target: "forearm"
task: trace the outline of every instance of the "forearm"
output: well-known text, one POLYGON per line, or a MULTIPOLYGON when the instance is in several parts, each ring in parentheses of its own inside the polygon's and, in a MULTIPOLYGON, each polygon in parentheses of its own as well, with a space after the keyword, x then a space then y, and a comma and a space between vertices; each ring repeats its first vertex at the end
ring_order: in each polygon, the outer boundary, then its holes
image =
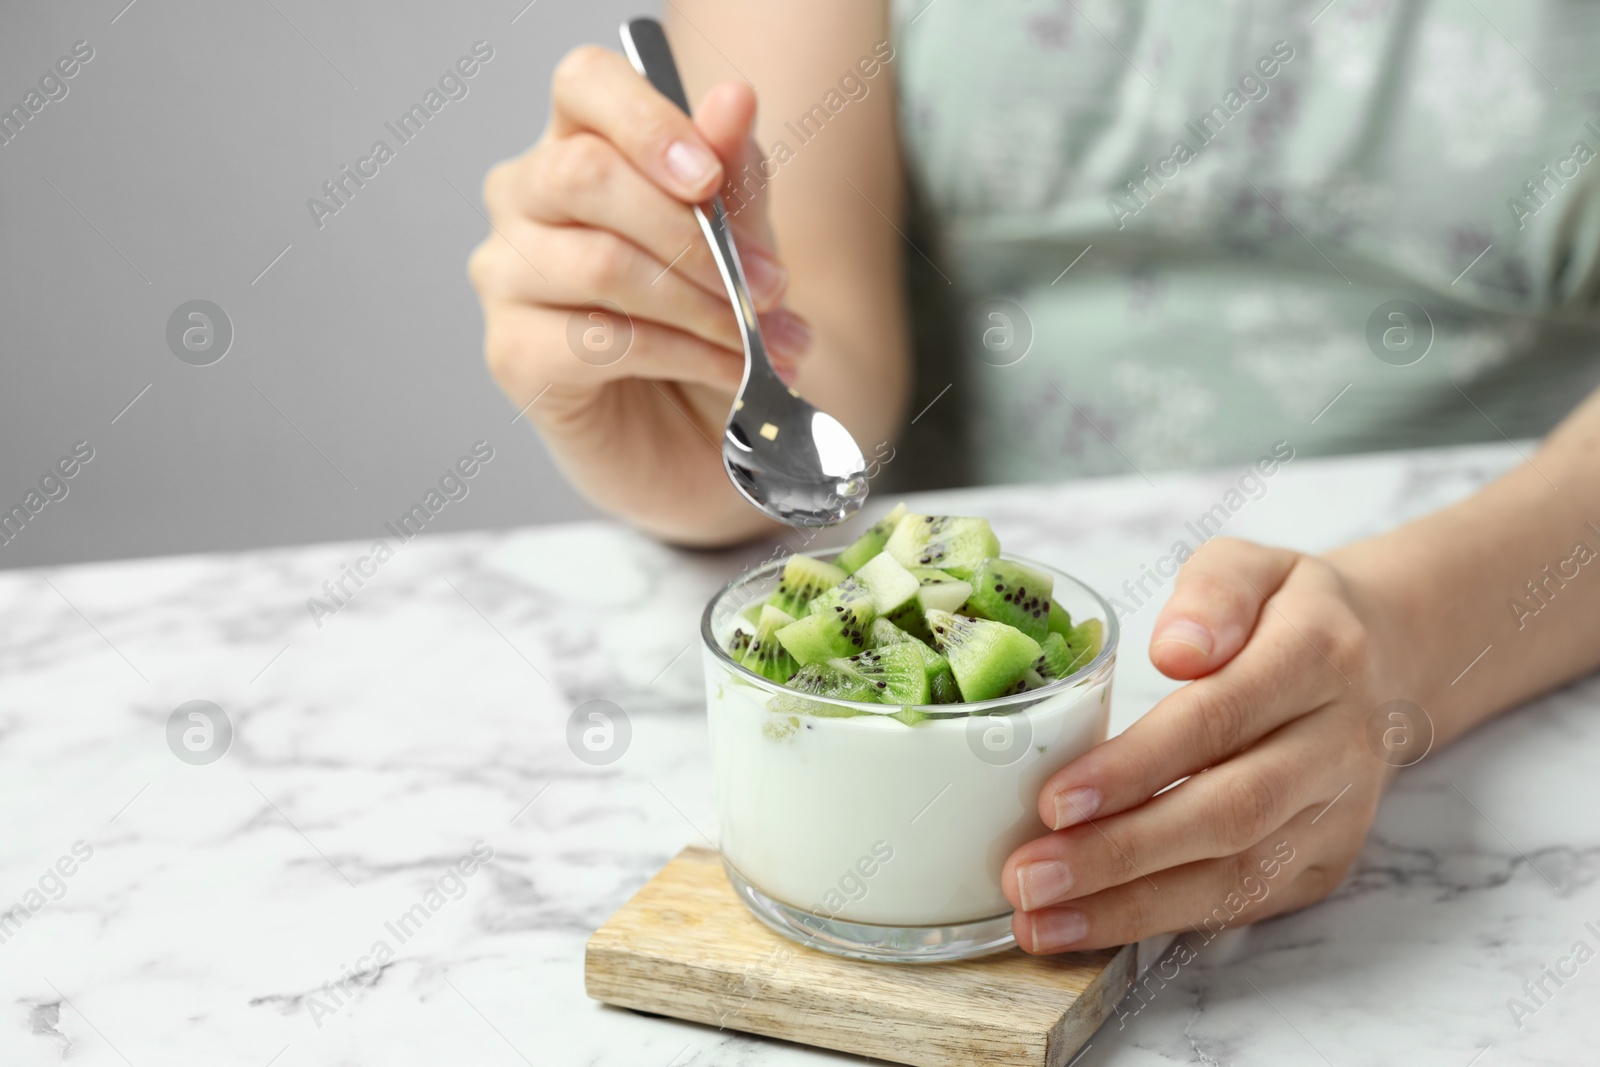
POLYGON ((1329 554, 1391 622, 1392 656, 1411 691, 1393 694, 1419 704, 1434 722, 1438 743, 1444 743, 1487 718, 1600 666, 1600 394, 1595 394, 1559 427, 1531 459, 1466 501, 1384 534, 1329 554))

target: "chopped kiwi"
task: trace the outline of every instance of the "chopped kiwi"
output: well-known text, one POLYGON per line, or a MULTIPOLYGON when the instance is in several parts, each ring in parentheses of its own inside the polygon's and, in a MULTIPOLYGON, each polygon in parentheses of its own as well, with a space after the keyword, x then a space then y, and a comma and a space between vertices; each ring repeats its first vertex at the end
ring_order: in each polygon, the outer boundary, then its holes
POLYGON ((907 512, 905 504, 901 503, 838 554, 832 562, 847 574, 853 574, 866 562, 881 553, 890 535, 907 512))
POLYGON ((903 630, 887 619, 881 618, 874 621, 869 631, 869 640, 873 648, 882 648, 889 645, 904 644, 914 648, 923 659, 930 691, 928 703, 945 704, 961 702, 961 695, 947 659, 922 641, 903 630))
POLYGON ((901 643, 866 650, 848 658, 837 658, 829 661, 830 666, 870 683, 876 690, 874 699, 881 703, 908 705, 924 705, 930 700, 930 688, 924 658, 913 643, 901 643))
POLYGON ((973 593, 972 584, 937 568, 918 567, 910 569, 910 573, 919 580, 918 597, 924 608, 955 612, 973 593))
POLYGON ((745 606, 728 639, 729 654, 744 666, 786 687, 768 703, 774 712, 840 717, 869 713, 839 708, 836 701, 901 705, 891 716, 910 726, 929 717, 925 706, 978 702, 1040 688, 1085 667, 1104 647, 1104 623, 1094 618, 1078 624, 1054 598, 1050 573, 999 557, 1000 545, 987 519, 910 513, 901 503, 828 562, 798 554, 785 562, 775 590, 764 602, 745 606))
POLYGON ((785 682, 800 666, 776 637, 777 630, 794 622, 794 618, 776 607, 768 605, 763 609, 755 632, 740 660, 741 665, 772 681, 785 682))
POLYGON ((932 640, 932 632, 928 630, 924 615, 925 610, 919 600, 913 600, 887 616, 888 621, 915 639, 926 642, 932 640))
POLYGON ((891 556, 881 554, 861 566, 852 577, 866 586, 873 598, 875 610, 882 616, 918 601, 919 581, 891 556))
POLYGON ((1076 625, 1064 639, 1066 646, 1072 657, 1071 663, 1072 671, 1080 670, 1094 660, 1103 648, 1104 642, 1104 629, 1102 621, 1096 618, 1090 618, 1076 625))
POLYGON ((808 556, 794 555, 787 561, 780 576, 778 586, 765 602, 796 618, 805 616, 807 606, 813 598, 844 580, 846 574, 834 565, 808 556))
POLYGON ((815 664, 825 660, 853 655, 867 648, 866 631, 876 616, 870 598, 861 596, 826 611, 808 615, 776 631, 777 639, 801 665, 815 664))
POLYGON ((1026 634, 1036 642, 1042 641, 1047 633, 1053 580, 1050 576, 1017 562, 999 559, 984 560, 972 578, 972 592, 963 609, 966 614, 1010 625, 1026 634))
POLYGON ((870 604, 872 600, 871 594, 864 583, 854 576, 847 576, 838 584, 822 592, 809 601, 807 607, 800 616, 831 613, 835 607, 857 600, 864 601, 870 604))
POLYGON ((841 700, 871 703, 877 700, 877 687, 864 679, 837 669, 826 663, 817 663, 804 666, 788 680, 787 688, 798 693, 823 699, 811 699, 787 693, 776 696, 769 702, 769 710, 778 714, 802 713, 819 717, 847 717, 868 713, 822 702, 822 700, 841 700))
POLYGON ((1076 668, 1073 662, 1074 655, 1068 648, 1065 640, 1061 634, 1053 632, 1048 634, 1041 644, 1041 654, 1032 669, 1048 681, 1068 677, 1076 668))
POLYGON ((930 695, 932 704, 958 704, 963 701, 963 697, 947 659, 941 657, 944 669, 930 677, 930 695))
POLYGON ((955 611, 966 601, 972 590, 970 583, 933 568, 909 568, 909 573, 919 582, 916 599, 889 613, 888 618, 896 625, 911 635, 925 642, 931 642, 932 634, 926 625, 925 612, 930 609, 955 611))
POLYGON ((827 663, 816 663, 802 667, 790 680, 788 687, 798 692, 834 700, 841 700, 870 703, 877 702, 877 687, 870 682, 858 676, 841 670, 827 663))
POLYGON ((944 570, 959 578, 967 578, 988 558, 1000 556, 1000 546, 987 520, 979 518, 922 515, 908 512, 886 542, 885 551, 906 567, 930 567, 944 570))
POLYGON ((969 702, 983 701, 1002 695, 1021 679, 1041 654, 1039 643, 1013 627, 988 620, 975 619, 931 609, 926 615, 939 649, 946 656, 963 697, 969 702))
POLYGON ((881 617, 874 620, 868 629, 869 647, 876 648, 918 640, 887 619, 881 617))
POLYGON ((1048 680, 1034 669, 1030 667, 1015 684, 1008 689, 1004 695, 1015 695, 1042 688, 1048 684, 1048 680))
POLYGON ((890 556, 880 554, 867 562, 855 573, 811 601, 809 611, 813 614, 821 613, 856 597, 863 596, 870 598, 876 614, 887 615, 917 603, 918 581, 890 556))

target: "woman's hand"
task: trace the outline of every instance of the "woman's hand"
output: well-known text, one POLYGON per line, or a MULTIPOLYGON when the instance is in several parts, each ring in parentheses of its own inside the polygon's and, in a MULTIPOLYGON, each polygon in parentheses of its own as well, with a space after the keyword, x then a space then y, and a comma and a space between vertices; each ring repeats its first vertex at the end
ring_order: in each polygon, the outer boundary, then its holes
POLYGON ((1004 866, 1001 885, 1017 910, 1013 924, 1019 946, 1036 954, 1114 946, 1164 932, 1238 925, 1305 906, 1332 892, 1358 853, 1393 770, 1367 743, 1367 721, 1380 704, 1405 694, 1395 622, 1328 560, 1230 539, 1209 542, 1182 568, 1172 596, 1156 623, 1149 655, 1164 675, 1191 681, 1121 733, 1055 773, 1040 794, 1040 815, 1056 831, 1019 847, 1004 866))
POLYGON ((483 191, 494 230, 471 256, 470 270, 486 319, 486 355, 493 375, 516 407, 524 409, 575 486, 600 505, 666 538, 682 541, 725 541, 757 532, 764 522, 739 500, 723 473, 717 441, 744 368, 741 341, 726 291, 691 208, 724 187, 742 260, 778 374, 791 380, 810 344, 809 325, 782 305, 787 281, 758 188, 732 185, 758 157, 751 135, 756 97, 743 83, 721 83, 707 94, 692 120, 648 84, 621 55, 591 45, 569 53, 555 70, 550 124, 531 150, 490 170, 483 191))

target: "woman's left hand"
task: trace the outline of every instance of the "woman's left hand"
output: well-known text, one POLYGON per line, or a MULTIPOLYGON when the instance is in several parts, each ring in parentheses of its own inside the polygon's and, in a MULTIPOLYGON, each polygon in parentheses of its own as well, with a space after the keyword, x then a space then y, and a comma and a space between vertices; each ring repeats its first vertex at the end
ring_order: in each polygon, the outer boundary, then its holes
POLYGON ((1163 932, 1244 924, 1313 903, 1333 891, 1360 850, 1393 769, 1367 742, 1367 722, 1382 703, 1405 695, 1392 623, 1336 564, 1320 558, 1232 539, 1208 542, 1182 567, 1172 596, 1156 623, 1149 656, 1166 676, 1191 680, 1128 728, 1054 774, 1039 795, 1040 815, 1055 831, 1017 848, 1002 869, 1002 889, 1016 909, 1013 930, 1022 949, 1041 954, 1118 945, 1163 932))

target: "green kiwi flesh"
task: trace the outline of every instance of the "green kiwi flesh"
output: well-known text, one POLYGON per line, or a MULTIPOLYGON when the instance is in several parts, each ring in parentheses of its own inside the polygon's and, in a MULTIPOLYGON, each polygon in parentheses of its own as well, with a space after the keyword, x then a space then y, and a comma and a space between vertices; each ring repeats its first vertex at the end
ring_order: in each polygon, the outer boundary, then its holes
POLYGON ((867 648, 866 631, 876 616, 869 597, 857 597, 821 613, 807 615, 777 630, 776 638, 801 666, 810 665, 831 659, 851 656, 867 648))
POLYGON ((869 638, 874 648, 882 648, 888 645, 903 644, 915 648, 923 659, 930 692, 928 703, 937 704, 960 703, 962 698, 947 659, 921 640, 904 631, 887 619, 881 618, 875 620, 869 632, 869 638))
POLYGON ((829 561, 798 554, 786 560, 771 595, 742 609, 725 646, 732 660, 785 689, 769 701, 770 710, 834 718, 870 713, 838 707, 837 701, 885 704, 884 715, 913 726, 930 716, 930 705, 973 703, 1037 689, 1084 668, 1104 648, 1104 623, 1095 618, 1077 624, 1053 595, 1051 574, 999 556, 1000 546, 987 519, 910 513, 902 503, 829 561))
POLYGON ((881 553, 890 535, 907 512, 906 504, 900 503, 835 557, 832 563, 848 574, 853 574, 864 564, 881 553))
POLYGON ((1054 680, 1066 677, 1074 671, 1073 654, 1067 647, 1065 639, 1060 633, 1051 632, 1041 643, 1041 654, 1033 666, 1033 670, 1047 680, 1054 680))
POLYGON ((832 564, 808 556, 794 555, 786 562, 775 590, 768 598, 766 603, 797 619, 805 615, 808 604, 813 598, 843 581, 846 576, 842 570, 832 564))
POLYGON ((1000 556, 999 543, 986 519, 954 516, 934 516, 908 513, 900 521, 886 543, 884 550, 907 568, 930 567, 946 571, 958 578, 968 578, 986 559, 1000 556))
POLYGON ((912 643, 899 643, 865 650, 851 657, 829 660, 830 666, 868 682, 875 690, 874 698, 877 702, 912 706, 928 704, 931 695, 927 668, 924 658, 912 643))
POLYGON ((984 561, 972 578, 972 592, 963 609, 965 614, 1009 625, 1021 631, 1037 642, 1043 641, 1047 633, 1053 580, 1050 576, 1017 562, 1000 559, 990 559, 984 561))
POLYGON ((786 682, 801 666, 776 637, 777 630, 794 622, 794 618, 776 607, 769 605, 764 607, 755 631, 740 659, 741 665, 774 682, 786 682))
POLYGON ((1104 645, 1104 629, 1102 621, 1096 618, 1090 618, 1075 626, 1065 638, 1065 644, 1072 657, 1071 664, 1071 671, 1080 670, 1094 660, 1102 650, 1104 645))
POLYGON ((1042 653, 1036 641, 1012 627, 989 620, 975 619, 931 609, 927 614, 927 621, 939 650, 948 661, 962 696, 968 702, 978 702, 1002 696, 1021 679, 1042 653))
POLYGON ((816 663, 801 667, 787 682, 787 689, 794 691, 776 695, 769 703, 769 710, 777 714, 804 714, 820 717, 848 717, 869 713, 823 702, 833 700, 842 700, 860 703, 876 702, 876 686, 858 677, 839 670, 826 663, 816 663))

